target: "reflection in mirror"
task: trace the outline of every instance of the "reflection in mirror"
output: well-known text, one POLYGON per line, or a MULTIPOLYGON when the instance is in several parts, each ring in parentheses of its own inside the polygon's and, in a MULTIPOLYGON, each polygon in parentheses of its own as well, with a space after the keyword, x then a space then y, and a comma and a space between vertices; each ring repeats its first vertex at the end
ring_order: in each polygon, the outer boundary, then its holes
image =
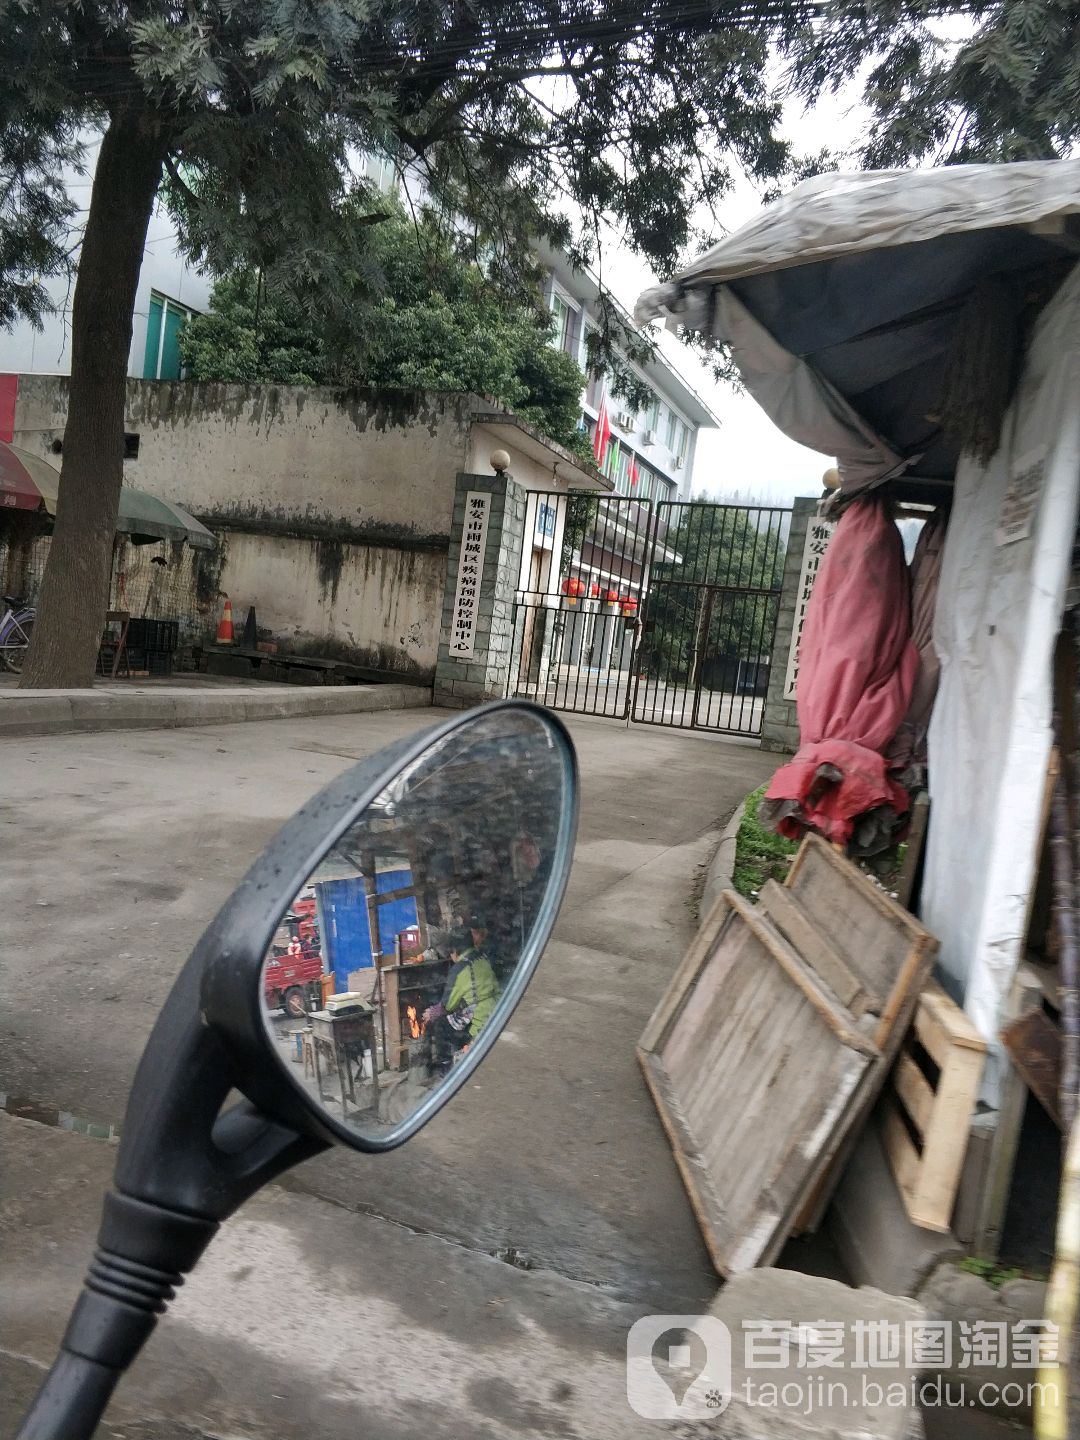
POLYGON ((420 1107, 466 1058, 485 1028, 500 1029, 509 1006, 501 1004, 538 924, 571 800, 569 759, 562 735, 538 711, 505 709, 479 715, 433 744, 396 776, 317 864, 288 907, 263 960, 262 983, 265 1021, 279 1061, 325 1114, 374 1139, 390 1133, 420 1107))

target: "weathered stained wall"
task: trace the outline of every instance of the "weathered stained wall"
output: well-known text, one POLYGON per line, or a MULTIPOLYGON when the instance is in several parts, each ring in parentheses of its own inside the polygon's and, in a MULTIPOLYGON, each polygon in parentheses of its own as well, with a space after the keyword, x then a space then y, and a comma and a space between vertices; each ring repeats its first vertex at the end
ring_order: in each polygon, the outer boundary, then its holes
MULTIPOLYGON (((445 546, 448 542, 456 475, 464 466, 470 422, 469 396, 414 395, 267 385, 196 384, 185 382, 128 381, 126 429, 139 435, 139 458, 125 463, 125 482, 182 504, 213 528, 238 527, 252 532, 328 536, 340 540, 445 546)), ((65 428, 69 382, 66 376, 20 375, 13 443, 46 456, 65 428)))
MULTIPOLYGON (((187 634, 212 640, 221 608, 218 590, 232 598, 235 624, 241 627, 249 605, 255 605, 260 630, 270 629, 283 652, 335 658, 428 681, 434 674, 455 484, 467 450, 471 412, 469 396, 390 395, 316 388, 132 381, 128 384, 126 429, 139 435, 139 458, 125 462, 125 482, 181 504, 216 532, 219 551, 196 558, 190 551, 169 567, 187 572, 189 603, 175 608, 187 634)), ((19 376, 13 443, 60 464, 54 445, 64 437, 69 383, 65 376, 19 376)))
POLYGON ((224 561, 219 586, 232 597, 238 637, 249 605, 255 605, 259 629, 269 628, 286 653, 344 659, 352 663, 399 672, 423 683, 433 679, 438 643, 437 625, 446 577, 446 551, 395 548, 229 531, 223 534, 224 561))

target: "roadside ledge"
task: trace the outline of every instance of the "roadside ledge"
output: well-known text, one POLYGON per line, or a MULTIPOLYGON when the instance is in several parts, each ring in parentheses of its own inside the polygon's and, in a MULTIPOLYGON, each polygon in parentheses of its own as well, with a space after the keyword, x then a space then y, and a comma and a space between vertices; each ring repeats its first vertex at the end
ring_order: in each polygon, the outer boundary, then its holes
POLYGON ((262 720, 371 712, 431 706, 431 687, 406 684, 337 686, 196 687, 149 688, 0 691, 0 737, 145 728, 172 728, 262 720))
POLYGON ((730 888, 735 864, 737 835, 745 812, 745 800, 737 806, 722 833, 718 847, 707 867, 699 914, 702 922, 709 915, 722 891, 730 888))

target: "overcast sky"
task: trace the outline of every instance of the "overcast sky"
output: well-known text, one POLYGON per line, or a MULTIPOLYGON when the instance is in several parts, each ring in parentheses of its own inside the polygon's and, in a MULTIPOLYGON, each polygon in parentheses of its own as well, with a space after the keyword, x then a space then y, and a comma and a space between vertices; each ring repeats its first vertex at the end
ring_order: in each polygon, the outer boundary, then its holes
MULTIPOLYGON (((720 428, 700 431, 691 482, 691 494, 706 493, 721 498, 736 490, 785 503, 798 495, 819 496, 823 472, 834 463, 834 457, 821 455, 789 440, 750 397, 716 381, 695 355, 670 331, 660 330, 659 347, 719 417, 720 428)), ((820 104, 811 111, 791 106, 785 116, 785 128, 803 154, 854 143, 862 126, 861 108, 848 97, 820 104)), ((660 279, 625 245, 615 231, 608 229, 603 246, 601 269, 603 282, 631 312, 639 293, 660 279)), ((724 231, 729 232, 751 219, 762 208, 759 196, 751 182, 741 180, 717 213, 724 231)))

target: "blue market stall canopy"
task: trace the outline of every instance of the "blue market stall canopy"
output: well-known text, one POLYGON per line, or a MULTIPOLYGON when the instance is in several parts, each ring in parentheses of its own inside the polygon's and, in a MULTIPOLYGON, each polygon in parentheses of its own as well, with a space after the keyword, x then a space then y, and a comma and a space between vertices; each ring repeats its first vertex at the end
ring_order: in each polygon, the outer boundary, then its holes
MULTIPOLYGON (((140 490, 122 486, 116 530, 131 537, 135 543, 150 543, 162 540, 182 540, 199 549, 213 549, 218 542, 210 531, 181 507, 140 490)), ((45 459, 0 440, 0 509, 17 509, 55 516, 60 476, 59 471, 45 459)))
MULTIPOLYGON (((804 182, 670 280, 640 296, 634 316, 641 323, 665 317, 670 327, 697 331, 728 345, 750 393, 786 435, 838 460, 844 498, 891 480, 907 499, 933 501, 951 485, 961 445, 942 421, 942 395, 961 325, 988 283, 1012 297, 1019 335, 1080 258, 1080 159, 817 176, 804 182)), ((1001 361, 1016 372, 1018 355, 1001 361)))

